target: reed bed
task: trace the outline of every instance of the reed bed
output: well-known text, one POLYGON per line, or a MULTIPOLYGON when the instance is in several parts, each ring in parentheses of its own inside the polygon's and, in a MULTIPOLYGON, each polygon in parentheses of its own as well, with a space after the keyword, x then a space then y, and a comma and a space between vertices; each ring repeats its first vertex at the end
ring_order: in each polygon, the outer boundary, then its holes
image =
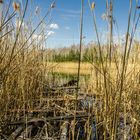
MULTIPOLYGON (((10 9, 11 5, 11 1, 9 2, 9 6, 3 13, 1 17, 0 30, 0 111, 0 139, 8 140, 35 139, 59 139, 63 140, 70 139, 74 140, 77 139, 117 140, 125 140, 129 139, 134 140, 140 140, 140 134, 140 67, 139 63, 140 57, 140 44, 133 39, 136 31, 139 18, 135 13, 134 18, 132 32, 130 26, 132 18, 132 0, 130 0, 130 7, 128 15, 128 26, 126 34, 125 45, 119 44, 116 50, 113 41, 113 1, 106 0, 106 6, 107 20, 109 23, 110 34, 109 39, 109 44, 107 44, 103 47, 101 43, 96 22, 96 17, 95 12, 96 8, 94 3, 89 2, 89 6, 93 20, 93 31, 95 31, 97 39, 96 52, 95 56, 97 60, 89 61, 87 56, 88 63, 82 63, 81 59, 83 35, 82 32, 83 28, 83 10, 84 4, 82 0, 81 11, 81 30, 80 37, 79 62, 75 63, 60 63, 46 62, 46 59, 49 55, 44 49, 45 38, 43 30, 41 26, 53 8, 55 8, 55 3, 52 3, 44 16, 33 29, 27 29, 23 26, 26 22, 25 17, 28 5, 28 0, 26 0, 23 12, 21 12, 21 6, 17 3, 13 3, 13 13, 10 9), (66 83, 63 81, 61 85, 59 80, 52 76, 54 72, 61 73, 72 73, 77 74, 75 79, 66 83), (86 81, 82 81, 81 74, 89 74, 90 78, 86 81), (41 41, 32 37, 38 31, 42 37, 41 41), (14 25, 15 20, 16 21, 21 24, 14 25), (74 71, 70 71, 71 67, 74 71)), ((139 10, 138 2, 135 9, 135 11, 139 10)), ((0 6, 4 6, 3 1, 0 1, 0 6)))

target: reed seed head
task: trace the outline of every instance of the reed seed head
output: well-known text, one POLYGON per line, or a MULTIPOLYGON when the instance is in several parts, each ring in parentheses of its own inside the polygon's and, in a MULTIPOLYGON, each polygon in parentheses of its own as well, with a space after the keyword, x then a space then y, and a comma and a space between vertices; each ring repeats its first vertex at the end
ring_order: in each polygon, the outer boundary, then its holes
POLYGON ((39 7, 37 6, 35 10, 35 14, 38 15, 40 11, 39 7))
POLYGON ((13 8, 14 10, 19 12, 20 10, 20 4, 16 2, 13 2, 13 8))
POLYGON ((55 2, 54 1, 51 5, 51 8, 55 8, 56 4, 55 6, 55 2))
POLYGON ((93 11, 95 7, 95 3, 93 2, 92 2, 91 8, 93 11))
POLYGON ((3 0, 0 0, 0 3, 3 4, 3 0))
POLYGON ((135 7, 138 9, 140 9, 140 6, 135 7))

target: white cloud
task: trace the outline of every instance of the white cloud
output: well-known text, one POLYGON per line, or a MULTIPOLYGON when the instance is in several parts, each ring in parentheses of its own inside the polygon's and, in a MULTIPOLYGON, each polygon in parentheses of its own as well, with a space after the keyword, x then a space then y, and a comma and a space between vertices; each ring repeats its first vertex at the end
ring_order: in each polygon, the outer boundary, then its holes
POLYGON ((58 24, 53 23, 49 25, 49 28, 54 29, 59 29, 59 28, 58 24))
POLYGON ((42 39, 46 39, 51 36, 56 32, 53 31, 47 31, 46 35, 44 37, 43 35, 33 34, 32 39, 39 41, 44 40, 42 39))
POLYGON ((48 31, 46 38, 47 37, 48 37, 54 34, 56 32, 52 31, 48 31))

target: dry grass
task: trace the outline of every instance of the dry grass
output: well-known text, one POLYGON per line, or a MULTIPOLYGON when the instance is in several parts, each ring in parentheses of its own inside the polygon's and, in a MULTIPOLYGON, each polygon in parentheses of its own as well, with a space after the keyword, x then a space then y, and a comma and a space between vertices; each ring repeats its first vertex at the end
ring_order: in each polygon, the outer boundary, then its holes
MULTIPOLYGON (((62 62, 58 63, 52 62, 54 63, 50 62, 46 64, 49 64, 46 66, 50 68, 48 69, 50 69, 54 72, 68 74, 77 74, 78 70, 77 71, 78 67, 78 63, 74 62, 62 62)), ((90 74, 92 70, 92 65, 88 63, 81 63, 81 69, 80 67, 81 74, 87 75, 85 74, 90 74)))
MULTIPOLYGON (((5 130, 10 122, 22 119, 27 126, 28 112, 38 109, 43 106, 43 111, 47 111, 47 116, 56 117, 57 115, 62 116, 74 115, 75 122, 76 116, 79 112, 85 113, 89 116, 86 119, 82 118, 80 119, 85 121, 84 125, 85 139, 90 139, 91 135, 96 133, 96 140, 108 139, 112 140, 121 139, 133 139, 137 140, 140 139, 140 84, 140 64, 139 66, 140 54, 139 43, 132 43, 128 35, 130 26, 131 4, 132 1, 130 0, 130 10, 129 14, 127 35, 124 48, 124 52, 122 54, 122 46, 120 45, 117 50, 112 53, 113 45, 110 36, 109 51, 108 50, 108 44, 103 49, 99 39, 94 9, 90 6, 98 42, 97 55, 101 62, 87 63, 81 63, 80 67, 78 67, 78 63, 56 63, 46 62, 46 55, 42 48, 45 40, 37 41, 31 38, 37 29, 44 38, 44 33, 42 28, 40 28, 44 20, 54 7, 51 5, 44 17, 33 30, 27 30, 21 25, 17 28, 13 23, 20 15, 21 23, 24 21, 28 0, 26 0, 24 13, 18 15, 19 9, 10 14, 9 10, 7 11, 10 15, 6 16, 6 18, 2 20, 0 27, 1 34, 0 39, 0 114, 0 125, 2 130, 0 133, 0 137, 6 138, 5 133, 9 136, 12 132, 13 128, 5 130), (58 90, 46 91, 46 88, 50 89, 50 85, 57 86, 54 79, 49 79, 49 73, 51 72, 71 74, 77 74, 79 68, 80 68, 80 74, 83 75, 89 74, 90 78, 88 82, 80 86, 80 92, 84 92, 82 97, 84 101, 79 103, 86 101, 84 110, 80 105, 75 108, 75 106, 78 101, 78 93, 78 89, 71 94, 73 95, 67 95, 67 90, 62 92, 58 90), (92 130, 93 124, 96 129, 96 132, 92 130), (42 97, 46 93, 46 100, 42 97)), ((63 126, 61 120, 58 126, 55 122, 50 124, 47 120, 42 129, 45 130, 45 137, 48 138, 48 136, 52 137, 56 134, 55 130, 51 131, 53 127, 60 127, 63 126)), ((71 120, 69 123, 69 140, 73 135, 73 140, 79 135, 79 129, 75 129, 77 124, 71 120)), ((41 118, 42 116, 37 115, 41 118)))
MULTIPOLYGON (((60 63, 52 62, 47 62, 47 69, 54 72, 58 73, 67 74, 77 74, 78 64, 78 62, 58 62, 60 63)), ((92 73, 94 73, 95 68, 94 70, 95 63, 91 64, 87 62, 83 62, 85 63, 81 63, 80 73, 83 75, 90 75, 88 74, 92 75, 92 73)), ((138 64, 134 64, 130 63, 128 65, 128 69, 127 73, 130 73, 135 70, 137 73, 140 69, 140 66, 138 62, 138 64)), ((117 71, 115 63, 112 63, 110 68, 109 68, 112 74, 112 77, 116 72, 117 71)))

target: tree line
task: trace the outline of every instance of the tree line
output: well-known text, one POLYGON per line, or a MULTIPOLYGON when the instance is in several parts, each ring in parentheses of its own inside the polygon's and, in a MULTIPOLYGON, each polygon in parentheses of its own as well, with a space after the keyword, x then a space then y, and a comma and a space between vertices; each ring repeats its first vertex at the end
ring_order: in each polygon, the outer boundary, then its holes
MULTIPOLYGON (((57 49, 53 49, 51 53, 47 59, 48 61, 59 62, 77 62, 79 59, 79 50, 77 46, 72 46, 68 48, 64 48, 59 50, 57 49)), ((96 62, 98 58, 98 54, 95 47, 89 47, 85 46, 87 47, 83 48, 81 56, 81 61, 86 62, 90 61, 92 62, 96 60, 96 62)))

